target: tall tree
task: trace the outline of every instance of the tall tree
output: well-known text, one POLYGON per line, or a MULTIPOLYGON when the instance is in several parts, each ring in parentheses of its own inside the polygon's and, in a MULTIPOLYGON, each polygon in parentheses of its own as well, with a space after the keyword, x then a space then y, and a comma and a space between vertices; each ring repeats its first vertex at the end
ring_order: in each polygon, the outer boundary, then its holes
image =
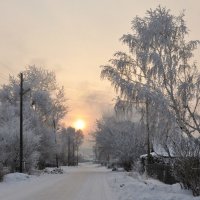
POLYGON ((185 23, 184 16, 184 12, 177 16, 172 15, 168 9, 159 6, 154 10, 148 10, 145 17, 135 17, 132 22, 132 29, 133 33, 124 35, 120 40, 129 47, 129 54, 122 52, 117 52, 110 61, 111 65, 102 66, 102 71, 101 76, 108 79, 124 99, 130 104, 134 101, 144 102, 146 98, 152 106, 156 106, 156 109, 161 111, 164 110, 169 113, 170 117, 174 117, 181 131, 190 136, 195 132, 200 133, 200 112, 199 108, 200 90, 200 75, 198 70, 196 64, 192 62, 193 52, 197 47, 199 43, 198 40, 186 42, 186 38, 188 34, 188 29, 185 23))

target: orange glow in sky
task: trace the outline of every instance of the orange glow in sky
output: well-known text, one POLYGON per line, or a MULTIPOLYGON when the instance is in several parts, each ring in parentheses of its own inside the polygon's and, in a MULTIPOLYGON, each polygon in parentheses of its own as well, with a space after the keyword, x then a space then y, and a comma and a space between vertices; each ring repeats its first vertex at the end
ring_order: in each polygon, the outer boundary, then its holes
MULTIPOLYGON (((113 108, 115 94, 109 82, 100 80, 100 65, 106 65, 108 61, 116 51, 127 51, 126 47, 119 40, 123 34, 131 33, 131 20, 137 15, 141 17, 145 15, 146 10, 157 7, 159 4, 172 10, 172 14, 178 15, 182 10, 186 9, 186 20, 189 31, 189 40, 194 40, 199 39, 200 33, 199 21, 200 17, 199 13, 200 1, 194 0, 187 1, 179 0, 174 1, 164 0, 96 0, 75 0, 71 1, 63 0, 22 0, 16 1, 9 0, 5 1, 0 1, 0 45, 0 85, 8 81, 9 74, 16 76, 22 70, 29 65, 34 65, 45 68, 56 73, 57 82, 60 86, 64 85, 69 111, 63 121, 66 126, 74 126, 74 122, 78 119, 84 120, 88 124, 84 128, 84 135, 95 130, 96 120, 100 118, 103 112, 108 111, 113 108)), ((199 62, 200 51, 198 51, 197 61, 199 62)))

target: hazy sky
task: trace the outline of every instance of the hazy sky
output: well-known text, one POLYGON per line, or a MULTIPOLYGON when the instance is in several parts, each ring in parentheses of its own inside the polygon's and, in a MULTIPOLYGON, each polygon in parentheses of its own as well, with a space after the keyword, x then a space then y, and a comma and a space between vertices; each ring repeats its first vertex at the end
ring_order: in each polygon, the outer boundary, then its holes
MULTIPOLYGON (((177 14, 184 9, 186 9, 186 18, 187 24, 190 30, 190 39, 200 39, 200 0, 194 0, 186 1, 180 0, 116 0, 0 0, 0 83, 4 83, 8 78, 8 74, 17 74, 26 66, 33 64, 40 66, 45 66, 47 69, 55 71, 59 84, 64 85, 71 112, 67 115, 66 122, 69 126, 77 118, 83 118, 90 128, 94 122, 101 114, 103 110, 107 110, 112 107, 114 95, 109 83, 105 81, 101 81, 99 77, 100 71, 99 65, 106 64, 116 50, 120 50, 124 48, 118 39, 125 33, 130 33, 131 21, 136 15, 143 16, 148 8, 154 8, 160 4, 172 10, 172 13, 177 14)), ((200 59, 198 54, 197 60, 200 59)))

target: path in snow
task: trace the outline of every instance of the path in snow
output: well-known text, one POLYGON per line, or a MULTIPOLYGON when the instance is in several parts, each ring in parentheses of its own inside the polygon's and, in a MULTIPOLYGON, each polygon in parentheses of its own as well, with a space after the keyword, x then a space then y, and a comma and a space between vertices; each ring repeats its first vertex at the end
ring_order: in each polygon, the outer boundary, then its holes
POLYGON ((114 200, 116 199, 113 195, 109 186, 106 179, 107 176, 110 172, 104 168, 91 165, 87 165, 72 169, 70 172, 62 175, 49 175, 42 177, 36 178, 32 180, 24 182, 18 183, 8 184, 4 186, 7 187, 0 191, 0 199, 3 200, 114 200))

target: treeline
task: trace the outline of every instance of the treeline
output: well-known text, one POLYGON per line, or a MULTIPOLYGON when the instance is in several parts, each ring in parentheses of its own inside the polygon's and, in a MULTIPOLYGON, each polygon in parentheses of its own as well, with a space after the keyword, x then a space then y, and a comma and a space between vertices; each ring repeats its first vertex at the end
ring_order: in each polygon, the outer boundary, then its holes
POLYGON ((147 164, 152 163, 151 152, 156 149, 168 156, 173 173, 177 180, 181 182, 183 187, 187 189, 192 189, 194 195, 199 195, 200 177, 200 142, 199 138, 200 134, 200 75, 198 67, 193 56, 200 42, 197 40, 191 41, 187 41, 189 31, 184 20, 184 12, 177 16, 171 14, 170 10, 160 6, 155 9, 148 10, 145 17, 135 17, 132 22, 132 33, 123 35, 121 40, 129 49, 129 53, 123 52, 116 52, 108 65, 102 66, 101 77, 109 80, 119 96, 116 102, 115 109, 116 113, 120 114, 124 113, 130 116, 137 110, 138 120, 133 123, 126 121, 115 120, 115 118, 106 119, 105 117, 98 122, 98 126, 95 135, 96 140, 95 151, 98 159, 112 158, 120 162, 128 162, 133 166, 137 161, 141 154, 146 152, 147 156, 147 164))
MULTIPOLYGON (((23 81, 23 119, 23 165, 25 171, 30 171, 35 168, 42 169, 48 166, 55 166, 63 164, 69 164, 71 163, 64 162, 66 154, 62 154, 65 147, 65 141, 62 139, 65 135, 64 130, 66 129, 60 124, 68 111, 66 100, 63 87, 59 87, 56 81, 55 73, 35 66, 29 66, 23 73, 24 80, 23 81)), ((18 77, 10 76, 8 84, 3 85, 0 89, 0 166, 0 172, 3 168, 10 172, 19 171, 20 147, 20 78, 18 77)), ((83 140, 83 135, 81 131, 74 131, 71 137, 73 137, 74 151, 78 152, 78 148, 81 144, 83 140)))
POLYGON ((79 148, 83 141, 83 134, 81 130, 75 130, 75 128, 69 127, 67 129, 62 127, 60 140, 63 142, 61 142, 60 157, 61 157, 60 159, 64 165, 66 165, 73 166, 78 165, 79 157, 79 148))

